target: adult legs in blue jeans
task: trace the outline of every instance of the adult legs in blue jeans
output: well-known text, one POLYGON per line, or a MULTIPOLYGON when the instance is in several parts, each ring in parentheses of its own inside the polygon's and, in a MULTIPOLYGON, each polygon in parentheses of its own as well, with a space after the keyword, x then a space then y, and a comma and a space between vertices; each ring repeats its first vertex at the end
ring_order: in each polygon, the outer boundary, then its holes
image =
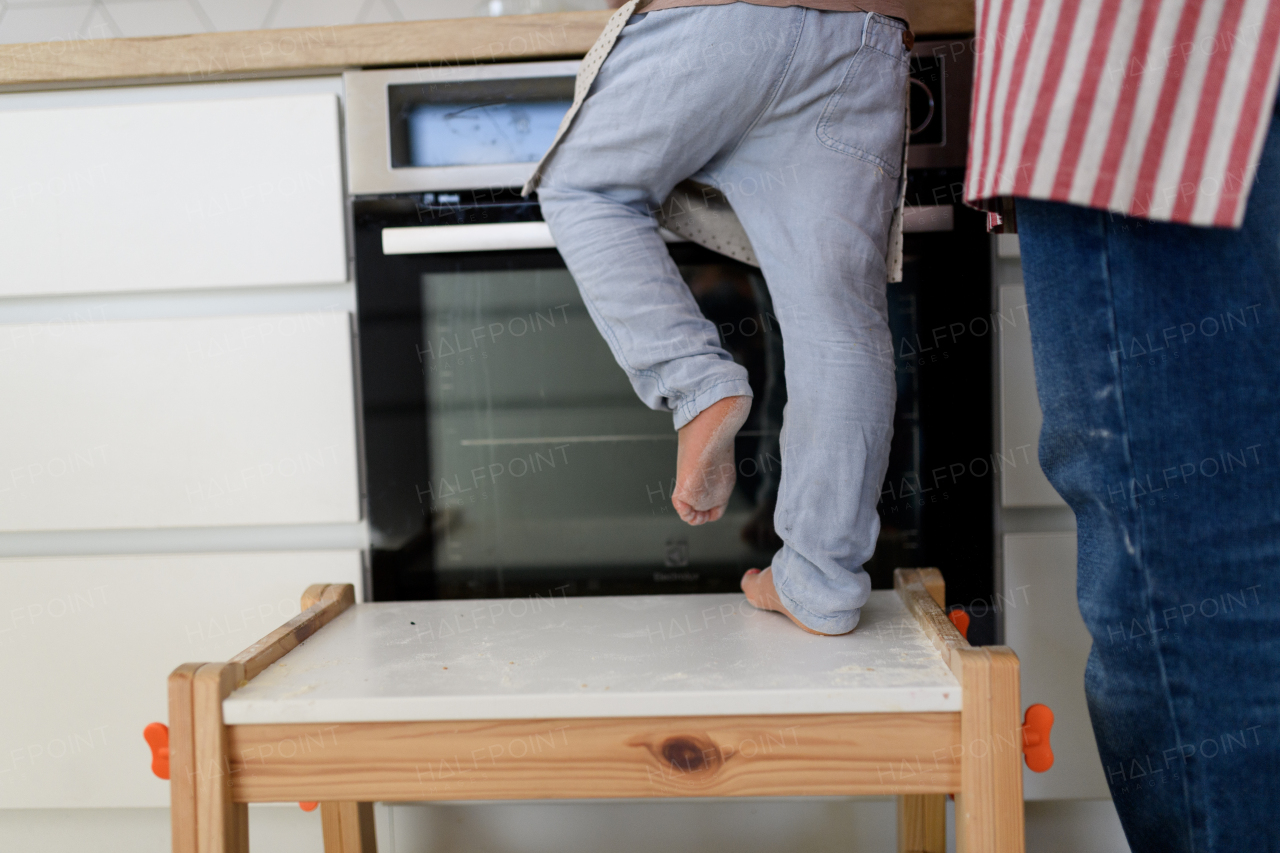
MULTIPOLYGON (((887 464, 895 391, 885 296, 887 238, 899 182, 907 53, 901 23, 878 16, 739 4, 680 8, 633 16, 607 59, 570 131, 550 162, 538 192, 544 216, 597 324, 642 400, 655 409, 671 411, 678 430, 721 401, 751 396, 744 369, 721 348, 715 327, 703 317, 660 239, 653 214, 675 184, 689 177, 722 189, 742 221, 762 266, 783 335, 788 396, 782 435, 782 474, 774 526, 785 544, 772 561, 772 580, 782 604, 807 628, 828 634, 852 630, 870 589, 862 564, 871 556, 880 526, 875 506, 887 464)), ((676 494, 703 472, 688 473, 680 464, 676 494)))
POLYGON ((1084 678, 1090 713, 1111 792, 1131 847, 1137 853, 1236 853, 1280 850, 1280 826, 1271 810, 1280 798, 1280 124, 1273 120, 1242 230, 1197 228, 1125 218, 1065 204, 1018 201, 1018 217, 1039 397, 1044 413, 1039 455, 1048 478, 1075 512, 1078 528, 1078 592, 1080 609, 1094 642, 1084 678))

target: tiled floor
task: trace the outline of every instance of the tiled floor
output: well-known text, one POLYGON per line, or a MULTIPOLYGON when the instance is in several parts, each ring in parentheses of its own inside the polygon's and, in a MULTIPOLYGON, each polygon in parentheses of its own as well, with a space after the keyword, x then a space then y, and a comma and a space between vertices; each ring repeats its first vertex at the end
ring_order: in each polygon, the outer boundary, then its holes
POLYGON ((0 43, 10 43, 185 34, 203 32, 332 25, 577 10, 606 8, 606 0, 0 0, 0 43))

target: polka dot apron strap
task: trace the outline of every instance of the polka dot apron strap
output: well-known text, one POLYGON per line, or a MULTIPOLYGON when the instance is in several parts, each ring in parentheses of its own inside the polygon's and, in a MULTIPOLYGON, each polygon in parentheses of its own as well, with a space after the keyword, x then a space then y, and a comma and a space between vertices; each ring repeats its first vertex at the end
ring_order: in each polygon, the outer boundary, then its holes
POLYGON ((591 87, 602 64, 611 51, 621 31, 641 0, 630 0, 610 17, 600 36, 582 60, 577 74, 573 104, 565 115, 550 146, 537 165, 532 175, 521 191, 523 196, 527 196, 536 190, 546 165, 555 151, 560 141, 566 133, 591 87))
POLYGON ((898 202, 892 217, 886 258, 887 280, 891 283, 901 282, 903 276, 904 254, 903 221, 907 183, 907 156, 909 137, 911 133, 910 108, 910 82, 908 79, 906 105, 904 112, 904 131, 898 202))

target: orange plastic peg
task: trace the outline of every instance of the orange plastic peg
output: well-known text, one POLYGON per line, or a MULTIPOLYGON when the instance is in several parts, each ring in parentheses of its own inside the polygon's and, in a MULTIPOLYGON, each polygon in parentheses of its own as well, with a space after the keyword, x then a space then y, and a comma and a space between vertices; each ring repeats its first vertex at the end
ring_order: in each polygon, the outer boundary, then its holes
POLYGON ((957 629, 967 641, 967 632, 970 622, 970 615, 963 609, 958 607, 948 612, 948 616, 957 629))
POLYGON ((1051 768, 1054 762, 1054 756, 1050 742, 1050 734, 1054 719, 1054 713, 1044 704, 1036 703, 1027 708, 1024 719, 1023 732, 1023 748, 1026 764, 1034 772, 1042 773, 1051 768))
POLYGON ((165 724, 158 722, 154 722, 147 725, 144 729, 143 735, 152 752, 151 770, 160 779, 166 780, 170 779, 170 771, 169 760, 170 756, 169 743, 169 730, 165 724))
POLYGON ((318 807, 319 803, 317 802, 299 802, 299 806, 303 811, 308 812, 314 811, 318 807))

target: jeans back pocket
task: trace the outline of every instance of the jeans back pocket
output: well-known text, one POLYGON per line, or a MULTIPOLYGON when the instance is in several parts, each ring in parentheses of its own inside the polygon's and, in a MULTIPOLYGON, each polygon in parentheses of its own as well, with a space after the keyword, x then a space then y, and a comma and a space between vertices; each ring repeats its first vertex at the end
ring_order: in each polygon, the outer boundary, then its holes
POLYGON ((901 175, 905 120, 908 53, 902 41, 902 30, 879 23, 872 18, 868 23, 863 42, 848 64, 840 84, 827 100, 817 126, 817 138, 826 146, 834 150, 873 163, 894 179, 901 175))

